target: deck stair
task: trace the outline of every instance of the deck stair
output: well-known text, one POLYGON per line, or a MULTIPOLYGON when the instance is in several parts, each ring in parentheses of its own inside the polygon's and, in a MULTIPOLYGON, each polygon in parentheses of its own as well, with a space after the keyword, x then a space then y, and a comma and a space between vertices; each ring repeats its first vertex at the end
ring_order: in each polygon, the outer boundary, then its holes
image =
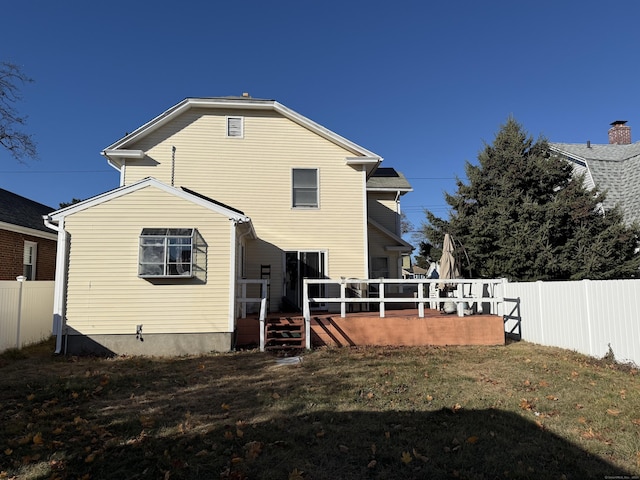
POLYGON ((305 336, 304 317, 292 316, 290 317, 270 317, 266 319, 265 326, 265 350, 280 350, 305 349, 305 336))

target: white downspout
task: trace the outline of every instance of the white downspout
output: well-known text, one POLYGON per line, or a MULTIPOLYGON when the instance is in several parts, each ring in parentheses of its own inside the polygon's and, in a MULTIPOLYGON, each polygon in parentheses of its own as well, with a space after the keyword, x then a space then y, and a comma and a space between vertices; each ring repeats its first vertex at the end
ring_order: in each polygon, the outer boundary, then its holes
POLYGON ((67 273, 67 264, 66 260, 67 256, 67 233, 64 228, 64 217, 60 219, 57 225, 52 222, 50 217, 44 216, 44 225, 58 233, 56 257, 56 265, 54 289, 53 318, 52 332, 56 337, 56 347, 55 354, 60 354, 62 351, 62 336, 66 329, 65 310, 64 296, 67 273))

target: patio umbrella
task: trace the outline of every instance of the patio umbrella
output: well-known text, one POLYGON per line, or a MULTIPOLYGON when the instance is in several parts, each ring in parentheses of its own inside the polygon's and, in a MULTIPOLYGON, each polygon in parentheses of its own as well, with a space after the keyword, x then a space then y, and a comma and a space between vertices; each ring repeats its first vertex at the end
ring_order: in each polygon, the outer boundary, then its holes
MULTIPOLYGON (((440 269, 439 278, 444 279, 451 279, 460 278, 460 272, 457 263, 453 254, 454 250, 454 245, 450 235, 447 233, 444 238, 442 255, 439 264, 440 269)), ((442 289, 451 284, 441 283, 440 288, 442 289)))
MULTIPOLYGON (((439 278, 444 279, 451 279, 460 278, 460 271, 454 256, 454 244, 449 234, 447 233, 444 238, 442 255, 440 261, 440 273, 439 278)), ((449 301, 442 304, 442 308, 445 313, 452 313, 456 311, 456 303, 449 301)), ((454 286, 450 283, 440 283, 439 287, 442 293, 454 286)))

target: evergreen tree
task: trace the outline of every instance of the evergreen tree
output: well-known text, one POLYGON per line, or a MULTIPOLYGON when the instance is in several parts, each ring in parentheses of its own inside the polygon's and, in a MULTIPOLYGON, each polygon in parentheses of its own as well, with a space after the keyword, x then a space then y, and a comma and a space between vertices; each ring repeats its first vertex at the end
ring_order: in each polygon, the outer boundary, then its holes
POLYGON ((427 221, 422 224, 422 234, 431 245, 441 245, 445 233, 450 233, 464 249, 466 255, 457 255, 462 261, 461 270, 475 277, 494 278, 504 277, 516 281, 632 278, 638 276, 640 257, 636 252, 640 238, 640 228, 636 225, 626 226, 618 209, 602 211, 603 192, 586 190, 582 178, 574 177, 569 163, 550 154, 547 141, 543 138, 534 141, 513 118, 509 118, 498 132, 492 145, 486 145, 479 155, 477 166, 467 162, 465 167, 468 184, 458 179, 456 194, 445 193, 445 200, 451 207, 448 221, 439 218, 429 211, 425 211, 427 221))

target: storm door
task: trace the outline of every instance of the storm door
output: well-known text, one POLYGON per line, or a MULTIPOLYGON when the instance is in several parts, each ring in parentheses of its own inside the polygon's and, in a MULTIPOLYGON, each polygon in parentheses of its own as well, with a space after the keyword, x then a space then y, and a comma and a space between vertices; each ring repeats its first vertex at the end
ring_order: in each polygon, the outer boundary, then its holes
MULTIPOLYGON (((326 253, 322 251, 291 251, 285 253, 285 285, 284 289, 285 293, 286 305, 291 308, 302 309, 303 297, 303 278, 318 279, 326 278, 326 253)), ((309 288, 309 297, 324 297, 326 289, 324 285, 311 285, 309 288)), ((311 309, 325 309, 327 304, 311 303, 311 309)))

